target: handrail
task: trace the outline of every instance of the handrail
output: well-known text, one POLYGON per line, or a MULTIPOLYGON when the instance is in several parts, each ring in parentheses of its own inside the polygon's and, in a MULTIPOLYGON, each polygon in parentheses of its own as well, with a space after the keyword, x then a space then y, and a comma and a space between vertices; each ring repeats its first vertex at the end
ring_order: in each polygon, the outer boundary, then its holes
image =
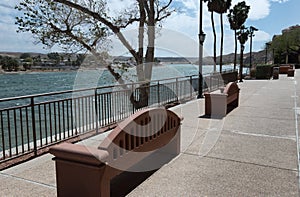
MULTIPOLYGON (((141 83, 134 83, 125 84, 129 89, 118 88, 114 90, 112 88, 124 86, 125 85, 109 85, 105 86, 53 92, 0 99, 0 103, 4 104, 0 111, 0 151, 0 163, 7 160, 30 153, 38 154, 38 150, 63 140, 67 140, 87 133, 96 131, 96 133, 102 128, 116 123, 124 119, 139 110, 130 101, 128 91, 138 97, 140 89, 136 86, 141 83), (74 93, 86 92, 87 91, 93 91, 83 95, 67 95, 74 93), (18 105, 13 101, 20 100, 25 99, 18 105), (47 97, 51 98, 39 99, 35 99, 39 97, 47 97), (62 95, 53 98, 50 96, 62 95), (108 91, 97 91, 106 89, 108 91)), ((148 85, 150 93, 148 100, 148 106, 159 106, 168 105, 173 102, 177 103, 183 100, 190 100, 196 97, 198 87, 198 75, 191 75, 189 76, 175 77, 164 79, 150 81, 148 85)), ((224 81, 220 79, 222 74, 229 73, 228 71, 214 75, 207 74, 203 79, 205 83, 203 88, 207 91, 212 91, 224 85, 224 81)))
MULTIPOLYGON (((28 99, 34 97, 55 96, 53 95, 55 95, 71 93, 86 91, 96 90, 103 89, 118 87, 120 87, 126 85, 136 85, 145 83, 150 82, 150 83, 167 81, 177 79, 182 79, 192 77, 198 77, 198 75, 187 75, 185 76, 168 78, 164 79, 160 79, 148 81, 134 82, 126 84, 107 85, 105 86, 88 88, 84 88, 71 90, 67 90, 52 92, 47 93, 35 94, 30 95, 13 97, 5 98, 0 98, 0 102, 16 100, 23 99, 28 99)), ((218 74, 226 73, 229 73, 234 71, 233 69, 231 70, 225 70, 221 73, 218 74)), ((206 74, 203 76, 210 76, 215 74, 213 73, 208 73, 210 74, 206 74)))

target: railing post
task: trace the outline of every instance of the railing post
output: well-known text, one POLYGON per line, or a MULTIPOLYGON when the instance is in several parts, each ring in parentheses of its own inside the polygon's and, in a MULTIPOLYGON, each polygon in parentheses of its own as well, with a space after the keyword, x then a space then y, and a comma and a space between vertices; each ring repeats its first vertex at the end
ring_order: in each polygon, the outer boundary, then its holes
POLYGON ((98 105, 97 92, 97 88, 95 88, 94 92, 95 106, 95 110, 96 124, 96 131, 97 135, 99 131, 99 121, 98 123, 99 119, 98 105))
POLYGON ((212 75, 208 76, 210 77, 210 87, 209 92, 211 92, 212 88, 212 75))
POLYGON ((158 106, 160 106, 160 84, 158 80, 157 85, 157 97, 158 101, 156 102, 158 102, 158 106))
MULTIPOLYGON (((192 94, 193 82, 192 76, 190 76, 190 98, 192 98, 192 94)), ((198 85, 200 85, 199 83, 198 85)), ((199 88, 198 87, 198 89, 199 89, 199 88)))
MULTIPOLYGON (((132 83, 131 89, 131 93, 133 97, 135 96, 134 93, 135 89, 134 91, 134 84, 132 83)), ((132 103, 132 112, 134 115, 135 111, 135 107, 133 101, 132 103)))
POLYGON ((176 95, 177 99, 176 97, 177 100, 176 100, 178 103, 179 99, 180 94, 179 96, 178 83, 178 78, 176 78, 176 85, 175 83, 176 87, 176 95))
POLYGON ((34 149, 34 155, 37 156, 37 138, 36 133, 35 116, 34 101, 34 97, 29 98, 31 99, 31 105, 30 103, 31 108, 32 124, 33 139, 34 149))

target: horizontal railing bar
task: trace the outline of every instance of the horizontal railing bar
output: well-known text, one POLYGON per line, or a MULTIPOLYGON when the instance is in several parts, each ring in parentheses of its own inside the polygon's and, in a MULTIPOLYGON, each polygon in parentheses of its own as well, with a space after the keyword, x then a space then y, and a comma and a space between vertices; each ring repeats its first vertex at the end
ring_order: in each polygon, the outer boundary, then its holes
MULTIPOLYGON (((15 153, 17 157, 26 154, 29 150, 36 154, 39 149, 62 140, 70 139, 96 129, 96 134, 99 128, 105 128, 118 122, 138 111, 148 107, 135 107, 128 96, 128 92, 132 94, 139 100, 141 92, 145 88, 150 88, 150 94, 147 103, 148 106, 161 106, 182 100, 195 98, 198 75, 191 75, 189 76, 175 77, 164 79, 148 81, 144 87, 139 87, 143 83, 139 82, 125 84, 111 85, 99 87, 62 91, 1 99, 0 102, 8 101, 3 105, 5 108, 0 109, 0 127, 1 137, 7 134, 9 135, 4 138, 9 140, 5 145, 4 141, 1 146, 0 162, 12 158, 15 153), (21 99, 28 99, 20 101, 20 104, 10 102, 21 99), (1 154, 8 152, 9 154, 1 158, 1 154), (10 108, 5 105, 12 105, 10 108)), ((209 81, 203 88, 211 91, 220 87, 225 82, 219 77, 223 75, 221 73, 203 75, 203 79, 209 81)), ((229 73, 228 70, 222 73, 229 73)))
MULTIPOLYGON (((24 99, 29 99, 33 97, 37 97, 52 96, 62 94, 73 93, 78 92, 95 90, 112 88, 116 87, 120 87, 126 85, 137 85, 142 83, 146 83, 146 81, 144 82, 137 82, 120 85, 120 84, 104 86, 99 87, 87 88, 71 90, 60 91, 54 92, 45 93, 39 94, 35 94, 23 96, 13 97, 8 98, 4 98, 0 99, 0 102, 7 101, 17 100, 24 99)), ((159 82, 175 79, 185 78, 190 77, 197 76, 199 75, 189 75, 191 76, 186 76, 170 78, 160 80, 156 80, 150 81, 148 82, 156 82, 161 81, 159 82)))
MULTIPOLYGON (((147 83, 147 80, 143 82, 137 82, 125 84, 120 84, 104 86, 99 87, 85 88, 72 90, 68 90, 53 92, 39 94, 35 94, 23 96, 13 97, 6 98, 2 98, 1 97, 0 102, 16 100, 25 99, 29 99, 33 97, 37 97, 52 96, 62 94, 73 93, 78 92, 95 90, 112 88, 117 87, 121 87, 125 85, 137 85, 143 83, 147 83)), ((148 82, 160 82, 177 79, 179 79, 191 77, 196 77, 199 75, 188 75, 190 76, 172 77, 174 78, 161 79, 149 81, 148 82)), ((209 74, 202 75, 205 76, 213 75, 216 73, 211 73, 209 74)), ((222 73, 218 73, 218 75, 220 74, 230 72, 228 71, 223 71, 222 73)))

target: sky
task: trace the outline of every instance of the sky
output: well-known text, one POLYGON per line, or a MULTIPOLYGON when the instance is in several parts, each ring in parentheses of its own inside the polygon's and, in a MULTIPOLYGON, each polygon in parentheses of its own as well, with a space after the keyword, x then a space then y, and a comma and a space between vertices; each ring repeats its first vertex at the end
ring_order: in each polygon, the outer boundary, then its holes
MULTIPOLYGON (((174 13, 163 22, 162 27, 159 31, 156 40, 156 56, 170 56, 193 57, 198 57, 199 9, 199 0, 174 0, 173 6, 177 8, 178 11, 174 13)), ((271 41, 272 37, 281 33, 282 30, 290 26, 300 24, 300 18, 299 14, 300 0, 245 0, 246 4, 251 6, 249 16, 246 22, 246 26, 253 26, 259 29, 255 34, 253 41, 253 51, 258 51, 263 49, 266 42, 271 41)), ((44 49, 43 45, 39 44, 35 44, 33 37, 30 33, 16 33, 15 17, 19 14, 13 7, 21 0, 1 0, 0 7, 0 51, 11 52, 38 52, 47 53, 61 50, 57 45, 51 49, 44 49)), ((203 29, 206 36, 204 44, 204 56, 211 56, 213 53, 213 38, 210 15, 204 2, 203 7, 203 29)), ((230 28, 226 15, 224 15, 224 50, 223 54, 234 53, 234 36, 233 32, 230 28)), ((132 0, 110 0, 108 5, 112 14, 116 13, 134 1, 132 0)), ((112 35, 110 53, 115 56, 128 54, 126 50, 116 38, 112 35)), ((136 46, 136 29, 133 25, 123 32, 131 45, 136 46)), ((219 14, 214 16, 215 20, 218 39, 220 39, 220 29, 219 14)), ((245 52, 249 52, 250 39, 245 46, 245 52)), ((232 5, 235 5, 242 0, 233 0, 232 5)), ((219 43, 216 51, 219 55, 219 43)))

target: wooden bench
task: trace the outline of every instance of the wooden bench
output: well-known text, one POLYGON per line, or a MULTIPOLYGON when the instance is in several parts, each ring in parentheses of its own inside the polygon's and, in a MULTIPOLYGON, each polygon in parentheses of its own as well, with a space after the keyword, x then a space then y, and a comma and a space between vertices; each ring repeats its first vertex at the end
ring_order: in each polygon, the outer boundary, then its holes
POLYGON ((205 116, 214 117, 222 117, 226 116, 227 113, 234 108, 238 107, 239 103, 239 90, 240 90, 237 84, 233 82, 229 82, 224 89, 224 91, 217 92, 207 93, 204 94, 205 98, 205 116))
POLYGON ((291 69, 293 69, 293 65, 287 64, 281 64, 279 68, 279 74, 288 74, 288 70, 291 69))
POLYGON ((122 122, 103 140, 97 148, 89 147, 81 145, 65 143, 52 147, 49 152, 55 156, 54 160, 56 164, 57 190, 58 196, 110 196, 110 180, 125 171, 148 171, 156 169, 163 165, 161 159, 151 159, 144 163, 142 162, 146 159, 155 155, 160 155, 158 158, 174 157, 180 153, 180 131, 181 119, 172 111, 162 108, 152 108, 139 111, 122 122))

